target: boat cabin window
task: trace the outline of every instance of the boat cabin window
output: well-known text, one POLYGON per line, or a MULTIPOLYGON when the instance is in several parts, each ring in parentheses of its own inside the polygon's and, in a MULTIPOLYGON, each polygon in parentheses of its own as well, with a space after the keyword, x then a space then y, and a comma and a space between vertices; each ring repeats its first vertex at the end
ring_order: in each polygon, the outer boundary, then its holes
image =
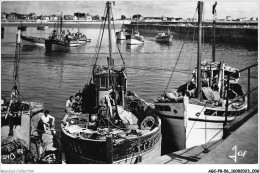
POLYGON ((171 111, 171 108, 167 105, 163 106, 165 105, 160 105, 162 106, 155 106, 156 109, 162 111, 171 111))
POLYGON ((226 77, 231 74, 233 75, 230 76, 230 79, 238 79, 239 77, 239 72, 237 71, 225 71, 224 73, 225 77, 226 77), (232 74, 233 72, 235 74, 232 74))
POLYGON ((105 84, 107 84, 106 79, 106 77, 100 77, 100 88, 106 88, 107 85, 105 84))

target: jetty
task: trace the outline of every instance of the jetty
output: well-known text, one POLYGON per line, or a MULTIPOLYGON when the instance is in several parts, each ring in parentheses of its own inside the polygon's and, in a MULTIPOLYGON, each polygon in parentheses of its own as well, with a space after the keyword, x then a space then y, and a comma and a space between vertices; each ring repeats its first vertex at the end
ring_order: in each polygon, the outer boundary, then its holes
MULTIPOLYGON (((258 39, 258 22, 216 22, 215 35, 215 39, 216 43, 227 43, 244 44, 248 44, 252 47, 257 49, 258 39)), ((145 36, 152 36, 161 32, 169 32, 174 38, 178 39, 182 39, 186 38, 192 40, 197 38, 194 35, 194 31, 198 30, 198 26, 195 25, 191 22, 165 22, 161 23, 147 22, 138 22, 138 28, 139 32, 145 36)), ((207 24, 203 23, 204 41, 211 42, 213 37, 212 25, 209 25, 209 21, 205 23, 207 24)), ((132 22, 129 24, 123 24, 127 32, 130 32, 136 28, 136 22, 132 22)))
POLYGON ((196 146, 191 148, 185 149, 175 152, 150 160, 140 163, 143 164, 257 164, 258 162, 258 109, 251 109, 242 116, 240 121, 236 121, 227 125, 225 128, 226 131, 229 131, 230 135, 224 139, 208 143, 200 146, 196 146), (247 120, 243 125, 235 130, 236 131, 232 130, 238 125, 247 120), (245 156, 236 156, 234 152, 243 152, 240 154, 245 156))

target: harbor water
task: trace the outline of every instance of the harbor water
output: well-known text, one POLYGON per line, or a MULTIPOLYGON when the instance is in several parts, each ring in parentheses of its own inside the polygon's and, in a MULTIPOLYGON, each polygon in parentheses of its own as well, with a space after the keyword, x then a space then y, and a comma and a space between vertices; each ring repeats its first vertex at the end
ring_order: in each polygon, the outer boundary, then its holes
MULTIPOLYGON (((21 53, 19 80, 20 84, 20 91, 25 101, 39 101, 44 103, 45 109, 50 110, 50 114, 56 118, 56 129, 60 134, 60 123, 65 114, 64 110, 66 101, 71 95, 75 95, 90 79, 92 65, 98 38, 100 35, 100 26, 88 28, 80 28, 80 32, 86 35, 92 41, 72 49, 68 52, 54 52, 50 55, 45 55, 45 47, 31 47, 27 46, 22 48, 21 53)), ((144 44, 131 46, 127 45, 125 40, 117 42, 114 36, 112 39, 113 47, 113 56, 116 65, 118 64, 122 65, 122 60, 118 51, 119 48, 126 66, 128 82, 128 89, 133 91, 148 102, 151 103, 161 95, 165 89, 175 66, 173 77, 167 90, 169 91, 187 82, 191 75, 190 75, 196 65, 197 51, 197 41, 189 40, 174 38, 172 44, 164 44, 155 42, 152 36, 144 35, 145 39, 144 44), (184 42, 184 47, 182 48, 184 42)), ((15 43, 17 27, 11 26, 5 26, 1 41, 1 96, 6 97, 9 101, 13 82, 13 65, 15 49, 15 43)), ((226 65, 240 69, 258 63, 258 50, 253 50, 240 45, 216 44, 216 61, 224 61, 226 65)), ((29 36, 34 36, 47 38, 53 29, 43 30, 37 30, 35 26, 30 26, 21 34, 29 36)), ((107 64, 108 49, 108 37, 105 32, 99 56, 99 64, 107 64)), ((212 58, 212 48, 210 43, 203 43, 203 49, 202 60, 212 58)), ((251 89, 257 87, 258 83, 258 67, 251 68, 251 89)), ((240 82, 245 92, 247 92, 247 72, 241 73, 240 82)), ((251 95, 252 105, 257 107, 257 90, 251 95)), ((72 33, 77 32, 79 28, 75 25, 63 29, 68 30, 72 33)), ((117 28, 113 29, 113 33, 121 29, 117 25, 117 28)))

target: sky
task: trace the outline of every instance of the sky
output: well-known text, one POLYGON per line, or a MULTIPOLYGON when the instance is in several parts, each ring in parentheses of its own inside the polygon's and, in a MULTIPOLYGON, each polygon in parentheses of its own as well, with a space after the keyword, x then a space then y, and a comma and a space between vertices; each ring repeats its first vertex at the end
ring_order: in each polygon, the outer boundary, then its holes
MULTIPOLYGON (((159 16, 173 17, 192 18, 194 17, 197 4, 197 1, 191 0, 187 0, 179 1, 181 0, 161 1, 148 0, 138 1, 124 1, 115 1, 115 6, 113 6, 113 15, 117 20, 121 15, 125 15, 128 18, 138 13, 145 17, 161 17, 159 16)), ((1 6, 1 12, 5 12, 7 13, 14 12, 26 14, 31 13, 36 13, 36 15, 43 15, 60 14, 61 12, 64 14, 74 14, 75 12, 88 13, 91 15, 96 15, 103 16, 105 7, 106 1, 2 1, 1 6)), ((217 8, 217 19, 223 19, 227 16, 231 16, 232 18, 253 17, 258 17, 258 10, 260 1, 256 0, 228 0, 224 1, 218 1, 217 8)), ((212 6, 215 1, 204 1, 204 19, 212 19, 212 6)))

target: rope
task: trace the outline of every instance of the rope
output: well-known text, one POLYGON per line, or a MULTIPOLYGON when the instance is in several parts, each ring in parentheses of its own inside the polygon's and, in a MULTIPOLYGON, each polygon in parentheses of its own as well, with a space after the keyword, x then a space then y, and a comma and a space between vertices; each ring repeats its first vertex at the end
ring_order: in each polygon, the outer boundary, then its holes
MULTIPOLYGON (((123 67, 125 68, 125 63, 124 59, 122 55, 119 47, 118 44, 116 44, 121 58, 123 63, 123 67)), ((116 39, 116 34, 115 29, 114 20, 113 21, 113 25, 115 37, 116 39)), ((111 9, 112 17, 114 19, 113 16, 113 12, 111 9)), ((126 71, 125 72, 126 74, 126 71)))
POLYGON ((186 136, 186 140, 187 140, 190 134, 190 133, 194 126, 199 117, 206 106, 206 104, 201 111, 198 117, 197 118, 197 119, 193 124, 189 132, 187 138, 186 136))
MULTIPOLYGON (((183 44, 182 45, 181 50, 179 54, 176 62, 172 71, 171 75, 164 91, 165 93, 168 88, 171 80, 173 76, 173 74, 174 72, 178 62, 180 58, 180 56, 182 52, 184 46, 187 41, 187 38, 190 30, 192 29, 190 27, 188 31, 188 32, 187 32, 185 40, 183 44)), ((196 10, 194 14, 192 22, 194 21, 195 16, 198 9, 197 7, 196 10)))
MULTIPOLYGON (((96 46, 95 48, 96 48, 94 52, 93 59, 92 58, 92 63, 91 63, 93 67, 95 65, 98 59, 98 57, 100 49, 103 36, 104 32, 105 25, 107 16, 106 12, 106 6, 103 14, 103 16, 106 16, 105 19, 104 23, 102 23, 102 25, 100 27, 99 33, 96 46), (102 31, 102 35, 101 37, 101 33, 102 31), (103 27, 103 31, 102 29, 103 27)), ((91 82, 90 76, 91 76, 92 69, 90 69, 88 77, 88 81, 91 82)))

